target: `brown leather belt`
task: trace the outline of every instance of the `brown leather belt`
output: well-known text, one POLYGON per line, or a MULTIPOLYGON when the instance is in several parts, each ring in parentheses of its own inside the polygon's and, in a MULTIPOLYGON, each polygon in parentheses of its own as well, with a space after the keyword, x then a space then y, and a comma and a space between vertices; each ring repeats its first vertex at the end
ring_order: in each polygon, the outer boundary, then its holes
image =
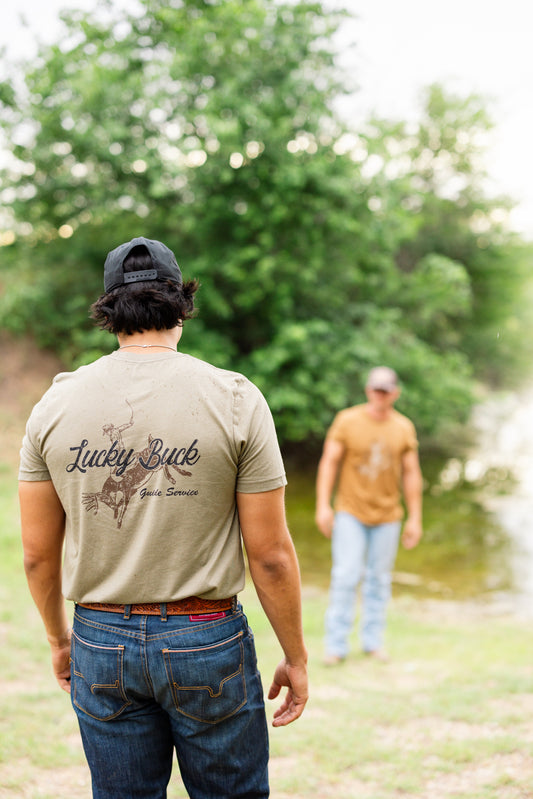
POLYGON ((82 607, 94 610, 122 613, 128 610, 130 614, 155 615, 164 615, 166 610, 166 615, 196 615, 207 614, 231 610, 235 604, 235 597, 211 600, 193 596, 180 600, 163 603, 137 603, 129 605, 106 603, 76 603, 82 607))

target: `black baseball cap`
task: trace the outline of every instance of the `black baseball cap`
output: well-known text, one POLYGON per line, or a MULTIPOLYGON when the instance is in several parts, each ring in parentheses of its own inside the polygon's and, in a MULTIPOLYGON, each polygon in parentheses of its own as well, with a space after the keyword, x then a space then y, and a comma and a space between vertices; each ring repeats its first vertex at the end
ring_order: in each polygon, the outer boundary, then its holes
POLYGON ((141 237, 137 237, 126 243, 120 245, 108 253, 104 267, 104 288, 106 293, 125 284, 143 281, 158 280, 170 280, 181 285, 183 281, 181 272, 173 252, 161 242, 141 237), (124 272, 123 266, 125 260, 133 248, 140 246, 145 247, 151 257, 152 269, 133 272, 124 272))

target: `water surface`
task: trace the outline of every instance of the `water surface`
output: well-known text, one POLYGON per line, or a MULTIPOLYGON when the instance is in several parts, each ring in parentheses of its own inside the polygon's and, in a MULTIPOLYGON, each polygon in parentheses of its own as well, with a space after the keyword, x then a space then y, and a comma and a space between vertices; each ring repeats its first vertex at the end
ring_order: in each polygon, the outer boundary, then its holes
MULTIPOLYGON (((422 453, 421 460, 425 483, 424 498, 424 536, 418 547, 410 551, 400 548, 396 564, 393 583, 395 592, 462 600, 473 599, 505 603, 513 608, 533 612, 533 391, 518 394, 491 397, 475 409, 470 424, 471 443, 457 448, 457 456, 447 458, 422 453)), ((287 513, 290 527, 299 556, 304 584, 328 587, 331 562, 330 542, 320 534, 314 523, 315 479, 317 464, 309 464, 308 470, 288 472, 287 513)))
MULTIPOLYGON (((422 595, 461 599, 479 597, 488 593, 505 592, 513 590, 513 577, 509 536, 497 518, 480 503, 480 482, 471 483, 461 474, 453 485, 445 485, 449 467, 446 461, 425 463, 426 489, 424 499, 424 537, 416 549, 407 551, 400 547, 395 569, 394 580, 395 591, 405 591, 422 595)), ((314 522, 314 471, 288 473, 287 502, 287 516, 299 558, 304 584, 328 587, 331 562, 330 542, 321 535, 314 522)))

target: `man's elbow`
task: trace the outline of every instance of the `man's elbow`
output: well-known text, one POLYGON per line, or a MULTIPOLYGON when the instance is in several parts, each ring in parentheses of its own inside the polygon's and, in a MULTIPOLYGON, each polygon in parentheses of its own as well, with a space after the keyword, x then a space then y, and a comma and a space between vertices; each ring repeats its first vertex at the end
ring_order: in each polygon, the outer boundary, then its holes
POLYGON ((250 569, 253 576, 261 575, 266 578, 272 580, 280 580, 294 573, 295 568, 298 569, 296 556, 294 550, 291 548, 265 554, 255 559, 249 560, 250 569))
POLYGON ((33 552, 25 552, 23 559, 23 566, 26 576, 29 578, 37 573, 46 566, 46 560, 40 554, 33 552))

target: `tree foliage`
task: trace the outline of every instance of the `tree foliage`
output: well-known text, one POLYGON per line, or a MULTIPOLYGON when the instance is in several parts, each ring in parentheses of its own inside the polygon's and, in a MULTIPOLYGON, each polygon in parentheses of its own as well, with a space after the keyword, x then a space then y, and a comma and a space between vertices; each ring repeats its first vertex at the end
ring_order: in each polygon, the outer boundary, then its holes
POLYGON ((422 434, 437 434, 445 422, 464 420, 471 403, 475 376, 496 379, 517 371, 519 298, 524 296, 524 247, 503 229, 504 203, 485 197, 479 143, 490 127, 481 99, 448 97, 438 86, 430 89, 417 127, 373 119, 361 130, 350 130, 333 111, 334 101, 351 87, 336 66, 333 35, 342 15, 326 12, 319 2, 271 2, 267 0, 143 0, 134 14, 103 3, 95 12, 64 15, 66 34, 55 46, 42 48, 37 63, 28 66, 24 92, 14 101, 13 86, 0 84, 0 124, 11 145, 12 161, 2 175, 2 197, 13 217, 14 242, 3 248, 1 317, 12 330, 29 331, 72 363, 85 362, 112 348, 113 342, 88 322, 87 307, 102 290, 102 263, 108 250, 138 234, 161 239, 175 250, 184 275, 200 279, 198 318, 187 324, 182 345, 188 352, 250 376, 266 393, 284 443, 321 438, 336 409, 360 400, 365 371, 379 362, 396 367, 405 386, 402 408, 412 416, 422 434))

